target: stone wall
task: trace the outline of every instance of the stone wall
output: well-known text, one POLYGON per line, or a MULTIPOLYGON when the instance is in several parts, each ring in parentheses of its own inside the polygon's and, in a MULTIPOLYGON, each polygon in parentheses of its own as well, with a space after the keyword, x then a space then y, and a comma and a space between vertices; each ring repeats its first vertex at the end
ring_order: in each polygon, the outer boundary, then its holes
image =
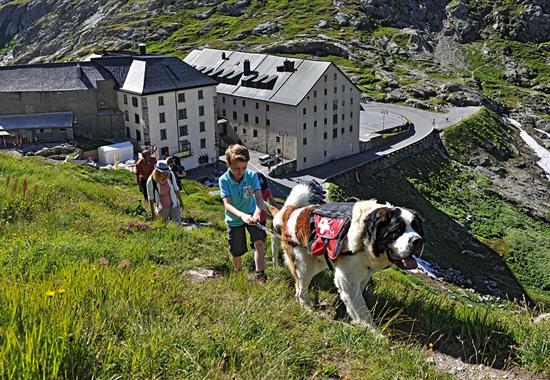
POLYGON ((271 177, 275 177, 276 178, 285 174, 287 174, 296 172, 297 164, 296 160, 292 160, 282 163, 281 163, 272 168, 269 172, 269 176, 271 177))
POLYGON ((332 177, 327 178, 325 182, 332 182, 342 186, 350 186, 355 183, 359 183, 367 177, 372 175, 382 170, 389 168, 393 166, 402 160, 420 153, 425 150, 431 147, 442 145, 439 135, 439 131, 434 130, 423 139, 404 148, 397 151, 368 162, 362 165, 349 170, 347 172, 338 174, 332 177))

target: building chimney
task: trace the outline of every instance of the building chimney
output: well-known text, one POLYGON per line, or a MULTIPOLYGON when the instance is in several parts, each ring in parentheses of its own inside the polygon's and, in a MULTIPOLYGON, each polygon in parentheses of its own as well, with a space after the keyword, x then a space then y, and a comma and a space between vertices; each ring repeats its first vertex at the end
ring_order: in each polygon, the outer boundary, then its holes
POLYGON ((139 43, 138 48, 139 46, 139 55, 145 55, 147 54, 146 49, 146 44, 144 43, 139 43))
POLYGON ((284 64, 284 71, 287 72, 294 72, 294 61, 289 61, 291 60, 286 59, 283 64, 284 64))
POLYGON ((83 73, 82 74, 82 69, 79 63, 78 62, 75 68, 76 78, 78 79, 82 79, 83 73))
POLYGON ((222 60, 226 60, 227 58, 225 52, 222 52, 222 60))
POLYGON ((247 59, 245 59, 243 63, 244 75, 246 76, 251 74, 250 61, 247 59))

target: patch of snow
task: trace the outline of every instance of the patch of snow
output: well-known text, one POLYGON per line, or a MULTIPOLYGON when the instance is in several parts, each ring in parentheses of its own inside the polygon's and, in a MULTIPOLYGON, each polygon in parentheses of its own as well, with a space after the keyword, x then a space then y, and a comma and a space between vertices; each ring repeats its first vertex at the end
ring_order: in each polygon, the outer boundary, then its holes
POLYGON ((547 174, 547 178, 550 179, 550 152, 542 146, 526 132, 523 129, 520 123, 513 119, 507 118, 508 121, 515 126, 520 130, 520 136, 525 142, 529 146, 530 146, 540 159, 537 163, 547 174))
POLYGON ((550 133, 547 132, 541 129, 537 128, 535 128, 537 131, 545 135, 549 138, 550 138, 550 133))

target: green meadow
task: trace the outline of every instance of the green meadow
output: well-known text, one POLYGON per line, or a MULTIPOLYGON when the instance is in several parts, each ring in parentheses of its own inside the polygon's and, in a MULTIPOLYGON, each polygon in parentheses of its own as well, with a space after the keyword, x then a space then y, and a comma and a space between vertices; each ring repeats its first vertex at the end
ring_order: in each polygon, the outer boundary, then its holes
POLYGON ((185 215, 213 225, 191 230, 150 221, 134 182, 134 175, 126 171, 104 171, 71 164, 0 154, 0 378, 13 379, 93 378, 148 379, 302 378, 429 379, 451 378, 425 361, 432 349, 460 356, 466 360, 502 367, 516 365, 550 374, 550 323, 534 324, 531 319, 542 310, 506 300, 489 302, 454 286, 441 287, 395 268, 376 275, 365 293, 381 334, 349 324, 328 272, 318 275, 311 289, 318 306, 313 313, 302 310, 293 298, 292 280, 286 268, 267 267, 268 281, 264 286, 254 282, 251 275, 253 266, 251 252, 245 256, 248 269, 238 274, 231 273, 221 199, 208 195, 209 189, 186 180, 185 215), (199 281, 189 276, 186 271, 193 268, 215 269, 217 277, 199 281))

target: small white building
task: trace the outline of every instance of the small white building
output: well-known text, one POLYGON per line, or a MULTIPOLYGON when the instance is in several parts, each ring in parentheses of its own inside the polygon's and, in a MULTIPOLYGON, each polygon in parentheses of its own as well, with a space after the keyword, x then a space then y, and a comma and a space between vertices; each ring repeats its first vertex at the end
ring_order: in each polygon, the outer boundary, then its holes
POLYGON ((138 55, 126 55, 122 54, 90 59, 110 72, 116 79, 119 85, 117 89, 118 104, 120 109, 124 114, 124 123, 127 137, 136 141, 141 146, 158 147, 161 156, 175 155, 180 157, 186 169, 192 169, 200 165, 214 162, 218 158, 216 142, 216 125, 217 119, 215 111, 217 82, 176 57, 148 55, 143 51, 138 55))
POLYGON ((359 152, 359 133, 360 91, 335 64, 329 62, 290 58, 263 54, 256 54, 214 49, 192 50, 184 61, 218 82, 217 111, 218 117, 228 120, 229 128, 218 130, 219 134, 241 142, 250 148, 258 151, 277 154, 285 160, 296 160, 297 171, 315 166, 359 152))

